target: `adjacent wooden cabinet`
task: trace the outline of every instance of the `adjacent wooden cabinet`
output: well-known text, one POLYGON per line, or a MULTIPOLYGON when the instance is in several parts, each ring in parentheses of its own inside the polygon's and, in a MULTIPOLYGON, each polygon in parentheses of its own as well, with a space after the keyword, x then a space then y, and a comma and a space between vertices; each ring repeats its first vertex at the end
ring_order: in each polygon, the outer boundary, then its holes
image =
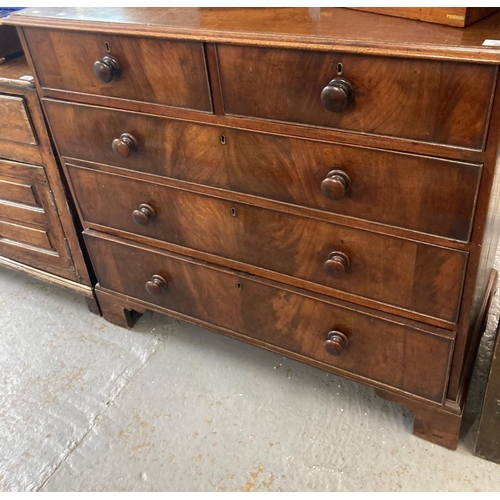
POLYGON ((500 176, 496 173, 500 139, 500 100, 498 78, 500 51, 481 44, 500 30, 500 13, 461 30, 344 9, 36 9, 13 14, 8 22, 17 26, 36 77, 39 93, 76 203, 98 282, 96 292, 104 318, 128 328, 146 308, 171 315, 375 387, 378 394, 411 409, 415 416, 414 433, 426 439, 454 449, 457 444, 465 399, 487 308, 497 281, 492 266, 499 233, 497 211, 500 176))
POLYGON ((41 279, 70 288, 85 296, 92 311, 98 312, 89 272, 75 226, 74 215, 71 211, 67 195, 50 139, 30 69, 25 58, 21 56, 0 65, 0 265, 22 271, 41 279))

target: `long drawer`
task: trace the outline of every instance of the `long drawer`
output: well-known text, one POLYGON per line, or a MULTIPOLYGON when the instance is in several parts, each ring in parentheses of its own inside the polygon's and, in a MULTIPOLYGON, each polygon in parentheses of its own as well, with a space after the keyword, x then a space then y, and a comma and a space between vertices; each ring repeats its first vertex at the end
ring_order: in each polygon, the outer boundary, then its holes
POLYGON ((249 194, 289 203, 463 241, 469 240, 481 170, 481 166, 466 163, 270 135, 167 119, 155 116, 45 100, 45 104, 59 149, 63 156, 97 162, 249 194), (118 155, 112 145, 125 133, 136 139, 137 148, 124 157, 118 155))
POLYGON ((109 173, 67 164, 70 179, 83 217, 86 222, 152 238, 247 264, 302 280, 306 287, 308 282, 324 286, 324 293, 333 293, 339 290, 451 322, 456 322, 459 307, 467 256, 465 252, 355 229, 314 219, 207 196, 109 173))
POLYGON ((481 150, 486 136, 490 105, 496 77, 496 66, 397 58, 389 58, 326 52, 304 51, 229 45, 219 45, 217 49, 224 107, 226 114, 246 116, 312 125, 387 136, 393 136, 434 143, 452 145, 481 150))
POLYGON ((119 98, 211 112, 212 108, 203 44, 199 42, 188 42, 168 41, 149 38, 57 31, 49 31, 41 29, 25 29, 24 32, 41 86, 47 88, 119 98), (105 81, 99 80, 94 71, 105 81))
POLYGON ((118 292, 246 336, 323 363, 327 367, 350 373, 400 389, 437 402, 441 402, 447 377, 449 359, 453 342, 451 332, 428 328, 423 325, 410 326, 369 314, 354 311, 345 304, 307 295, 265 280, 260 280, 201 262, 100 235, 92 231, 85 231, 85 239, 101 287, 118 292))

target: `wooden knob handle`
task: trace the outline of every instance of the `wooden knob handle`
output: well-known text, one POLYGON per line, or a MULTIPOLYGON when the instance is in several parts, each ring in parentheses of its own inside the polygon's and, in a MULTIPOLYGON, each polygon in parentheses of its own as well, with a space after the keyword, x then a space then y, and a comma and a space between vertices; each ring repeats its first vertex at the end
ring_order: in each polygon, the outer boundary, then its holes
POLYGON ((330 331, 324 344, 324 348, 327 353, 337 356, 341 354, 347 348, 349 341, 347 336, 341 332, 337 331, 330 331))
POLYGON ((150 281, 147 282, 145 286, 147 292, 151 295, 160 295, 165 288, 167 288, 167 282, 162 276, 158 275, 153 275, 150 281))
POLYGON ((354 98, 354 86, 346 79, 341 77, 337 77, 332 80, 329 83, 321 92, 321 102, 326 109, 332 112, 342 112, 354 98))
POLYGON ((328 260, 324 263, 324 269, 327 274, 333 277, 338 278, 343 277, 346 273, 350 266, 350 258, 344 253, 339 251, 335 251, 329 254, 328 260))
POLYGON ((110 56, 104 56, 103 59, 94 63, 93 70, 95 76, 100 82, 105 83, 109 83, 115 78, 119 77, 121 73, 120 65, 114 57, 110 56))
POLYGON ((142 226, 148 226, 150 221, 154 219, 156 215, 154 209, 150 205, 146 204, 141 204, 138 209, 134 210, 132 214, 132 217, 135 223, 142 226))
POLYGON ((338 200, 344 197, 347 191, 350 189, 351 183, 350 177, 342 170, 333 170, 328 173, 326 178, 322 181, 321 186, 321 190, 324 196, 333 200, 338 200))
POLYGON ((133 151, 137 151, 138 147, 137 141, 132 135, 127 133, 123 133, 120 137, 113 140, 112 144, 112 148, 115 153, 119 156, 125 158, 129 157, 130 153, 133 151))

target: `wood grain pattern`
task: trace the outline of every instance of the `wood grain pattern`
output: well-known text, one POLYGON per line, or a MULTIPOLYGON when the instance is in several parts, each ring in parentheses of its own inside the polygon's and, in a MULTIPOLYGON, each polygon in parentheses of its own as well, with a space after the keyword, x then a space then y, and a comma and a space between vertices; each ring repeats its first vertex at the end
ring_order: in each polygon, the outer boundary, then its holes
POLYGON ((419 156, 396 154, 375 150, 240 131, 224 127, 216 127, 146 115, 46 100, 45 105, 56 141, 63 156, 118 166, 140 172, 145 172, 322 210, 463 241, 468 241, 480 176, 480 166, 419 156), (333 168, 345 170, 351 180, 350 188, 342 200, 330 200, 321 193, 321 183, 333 168), (123 133, 131 133, 138 141, 137 151, 124 158, 114 153, 111 143, 123 133))
POLYGON ((498 161, 500 152, 500 80, 498 80, 495 95, 490 130, 478 198, 466 284, 464 290, 462 310, 455 348, 453 364, 449 387, 448 398, 456 401, 462 408, 467 394, 467 389, 471 379, 474 362, 470 354, 476 352, 482 333, 481 327, 483 320, 484 310, 495 288, 490 290, 491 279, 495 256, 500 238, 500 219, 498 215, 500 207, 500 162, 498 161))
POLYGON ((25 106, 24 101, 21 97, 0 94, 0 139, 23 143, 27 144, 36 145, 37 142, 33 132, 25 106))
POLYGON ((202 43, 186 43, 159 41, 151 39, 101 35, 93 35, 59 32, 47 32, 35 29, 26 29, 25 34, 31 55, 35 61, 36 69, 41 86, 110 96, 140 101, 149 101, 164 105, 195 109, 208 112, 212 111, 202 43), (94 77, 93 68, 94 62, 107 55, 105 43, 109 44, 111 54, 119 61, 121 69, 121 77, 108 83, 102 83, 94 77))
MULTIPOLYGON (((91 296, 89 278, 75 230, 73 217, 70 212, 51 143, 47 133, 46 125, 25 58, 21 57, 0 65, 0 92, 3 97, 15 98, 22 106, 24 125, 29 124, 29 136, 37 141, 18 142, 0 137, 0 177, 2 181, 2 193, 0 201, 0 220, 2 224, 2 238, 0 242, 1 264, 42 278, 49 282, 61 283, 68 288, 68 281, 73 281, 72 288, 91 296), (19 78, 29 76, 29 80, 19 78)), ((17 121, 8 119, 0 129, 0 136, 11 133, 17 121)))
POLYGON ((27 182, 22 183, 13 179, 12 180, 0 177, 0 201, 5 201, 22 204, 36 206, 40 206, 39 200, 37 199, 36 190, 33 184, 25 183, 27 182))
POLYGON ((138 35, 170 39, 204 41, 208 42, 323 50, 331 51, 340 50, 351 53, 405 56, 417 58, 480 61, 495 64, 500 63, 500 52, 495 48, 482 46, 483 41, 498 31, 500 24, 500 14, 495 14, 471 26, 466 30, 457 30, 453 27, 432 25, 386 16, 377 18, 375 23, 373 14, 353 11, 341 8, 229 8, 223 9, 201 8, 64 8, 57 7, 44 9, 34 8, 23 9, 3 22, 7 24, 63 29, 85 32, 138 35))
POLYGON ((32 227, 15 223, 8 222, 0 220, 0 240, 3 240, 8 243, 25 245, 29 247, 54 252, 55 254, 54 246, 50 240, 49 234, 47 229, 32 227))
POLYGON ((460 27, 465 27, 484 18, 498 11, 499 7, 429 7, 400 7, 368 8, 365 7, 352 9, 393 16, 446 25, 460 27))
POLYGON ((400 388, 438 402, 442 399, 451 344, 450 339, 425 333, 425 326, 418 330, 355 312, 347 306, 339 307, 324 301, 316 301, 274 286, 264 286, 247 276, 210 268, 201 262, 191 262, 168 253, 110 240, 87 232, 86 241, 102 287, 111 289, 214 324, 315 359, 338 368, 400 388), (340 356, 330 356, 323 347, 329 331, 334 328, 344 331, 349 337, 349 348, 340 356), (153 274, 161 274, 168 282, 168 288, 160 295, 151 296, 146 292, 145 284, 153 274), (432 375, 420 373, 422 363, 432 368, 432 375), (108 266, 107 262, 114 262, 115 266, 108 266))
MULTIPOLYGON (((469 377, 483 315, 494 288, 489 267, 499 231, 495 217, 499 187, 497 162, 500 138, 500 84, 497 77, 500 52, 481 44, 500 30, 499 13, 462 30, 341 9, 305 9, 120 9, 66 10, 54 9, 38 15, 29 9, 11 18, 40 40, 29 56, 41 70, 36 85, 45 102, 58 146, 63 153, 82 221, 99 240, 92 252, 100 276, 111 288, 98 288, 106 318, 128 327, 134 318, 130 311, 144 312, 148 308, 203 325, 248 342, 383 389, 415 412, 415 434, 450 448, 456 447, 469 377), (198 46, 202 64, 188 60, 193 73, 204 76, 203 96, 211 85, 214 112, 162 103, 152 91, 145 97, 67 87, 66 82, 78 77, 83 66, 69 56, 78 40, 109 42, 111 36, 136 47, 165 44, 198 46), (422 354, 426 340, 414 348, 408 338, 407 382, 398 382, 400 357, 375 356, 379 364, 388 360, 393 369, 388 376, 384 366, 363 371, 369 352, 346 369, 337 364, 349 359, 355 336, 345 325, 326 324, 320 341, 312 347, 313 332, 304 341, 299 334, 325 319, 320 315, 308 316, 318 303, 329 305, 321 313, 335 319, 331 306, 354 313, 353 326, 364 324, 361 315, 444 339, 447 346, 422 354), (166 258, 183 262, 181 301, 171 300, 172 278, 163 266, 166 258), (231 302, 228 289, 241 298, 250 287, 255 304, 231 302), (61 57, 44 58, 43 43, 49 52, 64 39, 61 57), (246 319, 260 331, 271 331, 270 339, 251 334, 246 319), (41 81, 50 73, 60 80, 49 87, 41 81), (138 149, 127 144, 123 134, 132 134, 138 149), (326 86, 325 102, 334 112, 325 110, 320 98, 326 86), (70 101, 74 105, 55 103, 52 99, 70 101)), ((132 90, 138 92, 137 83, 159 60, 146 50, 135 57, 132 90)), ((387 339, 387 345, 399 353, 399 333, 387 339)), ((380 352, 363 328, 370 351, 380 352)), ((103 80, 116 76, 101 67, 103 80)), ((153 69, 155 85, 162 73, 153 69)))
POLYGON ((481 150, 484 142, 491 98, 496 76, 496 68, 484 66, 359 56, 336 53, 311 52, 218 45, 217 49, 225 109, 227 114, 315 125, 459 146, 481 150), (341 112, 332 112, 325 109, 320 100, 322 90, 337 74, 337 63, 343 64, 342 76, 351 82, 355 90, 354 100, 341 112))
POLYGON ((357 230, 243 204, 199 195, 184 191, 67 165, 72 185, 85 221, 161 240, 267 269, 303 280, 324 286, 324 293, 331 294, 337 289, 452 322, 456 320, 467 253, 357 230), (335 250, 345 252, 351 258, 351 266, 343 279, 335 279, 326 274, 323 267, 330 253, 335 250), (135 224, 131 215, 143 202, 154 208, 157 217, 147 226, 135 224))

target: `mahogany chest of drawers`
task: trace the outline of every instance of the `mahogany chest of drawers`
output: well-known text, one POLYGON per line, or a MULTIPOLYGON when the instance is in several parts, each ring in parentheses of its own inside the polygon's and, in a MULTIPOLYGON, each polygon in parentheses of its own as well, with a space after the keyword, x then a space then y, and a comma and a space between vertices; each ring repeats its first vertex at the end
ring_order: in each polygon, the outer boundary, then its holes
POLYGON ((481 44, 500 30, 499 14, 461 30, 341 9, 27 9, 8 21, 17 25, 35 74, 43 104, 84 228, 84 236, 99 282, 96 292, 104 318, 127 327, 147 308, 177 317, 375 387, 378 394, 410 408, 415 414, 414 434, 451 448, 456 448, 466 394, 486 311, 497 279, 491 267, 498 239, 497 202, 499 177, 496 173, 500 130, 500 98, 497 80, 500 51, 481 44))
POLYGON ((25 58, 21 56, 0 65, 0 265, 24 272, 40 279, 69 288, 85 296, 89 306, 94 312, 98 311, 93 294, 91 282, 72 214, 69 207, 63 181, 55 158, 31 72, 25 58))

